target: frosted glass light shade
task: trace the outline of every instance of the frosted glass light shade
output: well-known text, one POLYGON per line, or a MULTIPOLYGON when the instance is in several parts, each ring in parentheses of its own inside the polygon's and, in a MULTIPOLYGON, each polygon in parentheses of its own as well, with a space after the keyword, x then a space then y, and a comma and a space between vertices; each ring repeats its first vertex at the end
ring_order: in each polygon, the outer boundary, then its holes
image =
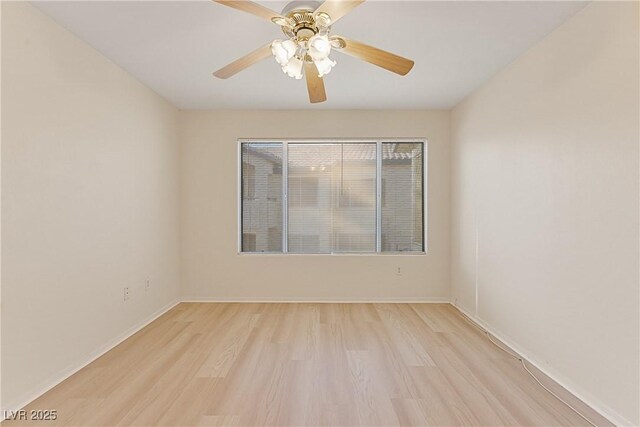
POLYGON ((326 35, 317 34, 309 39, 308 44, 308 52, 312 59, 316 60, 320 60, 324 59, 328 57, 331 51, 331 43, 326 35))
POLYGON ((314 60, 314 62, 318 70, 319 76, 320 77, 322 77, 330 72, 332 68, 336 65, 336 62, 331 60, 330 58, 323 58, 325 59, 318 60, 314 60))
POLYGON ((296 79, 301 79, 303 76, 302 71, 303 61, 298 58, 294 56, 290 59, 288 63, 282 67, 283 72, 287 74, 287 75, 296 79))
POLYGON ((271 46, 271 50, 274 57, 279 64, 283 66, 286 66, 290 60, 295 54, 297 49, 296 43, 291 40, 274 40, 271 46))

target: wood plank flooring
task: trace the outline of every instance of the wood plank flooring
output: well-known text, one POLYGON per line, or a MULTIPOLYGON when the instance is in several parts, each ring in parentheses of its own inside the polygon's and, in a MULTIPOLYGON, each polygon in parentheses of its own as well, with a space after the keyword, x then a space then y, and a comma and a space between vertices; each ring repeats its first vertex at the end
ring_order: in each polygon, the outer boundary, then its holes
MULTIPOLYGON (((589 424, 544 390, 524 371, 520 363, 493 345, 453 307, 447 304, 308 304, 182 303, 118 346, 29 405, 25 409, 56 409, 59 417, 54 421, 6 421, 1 425, 128 426, 443 426, 583 426, 589 424)), ((556 385, 550 384, 599 425, 612 425, 556 385)))

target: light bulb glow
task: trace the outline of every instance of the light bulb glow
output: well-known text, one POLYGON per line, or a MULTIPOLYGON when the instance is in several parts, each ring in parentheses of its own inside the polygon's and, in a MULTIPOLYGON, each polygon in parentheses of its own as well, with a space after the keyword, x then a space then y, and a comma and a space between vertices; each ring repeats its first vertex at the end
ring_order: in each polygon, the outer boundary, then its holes
POLYGON ((325 59, 318 60, 314 60, 314 64, 315 64, 319 74, 319 77, 322 77, 327 74, 330 73, 331 69, 336 65, 336 62, 331 60, 330 58, 323 58, 325 59))
POLYGON ((308 44, 308 52, 311 57, 315 60, 320 60, 324 59, 328 57, 331 51, 331 43, 326 35, 317 34, 309 39, 308 44))
POLYGON ((271 50, 274 57, 277 62, 282 66, 286 66, 291 59, 295 55, 297 48, 296 43, 291 40, 274 40, 271 46, 271 50))
POLYGON ((302 71, 303 61, 298 58, 294 56, 290 59, 288 63, 282 67, 283 72, 289 76, 300 80, 303 76, 302 71))

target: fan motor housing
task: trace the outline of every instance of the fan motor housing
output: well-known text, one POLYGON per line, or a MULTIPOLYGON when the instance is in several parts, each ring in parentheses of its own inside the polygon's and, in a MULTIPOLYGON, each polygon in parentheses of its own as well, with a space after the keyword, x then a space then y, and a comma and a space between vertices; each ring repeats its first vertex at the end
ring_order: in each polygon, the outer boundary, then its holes
POLYGON ((290 2, 284 7, 282 11, 282 15, 285 16, 294 11, 305 11, 312 12, 316 10, 322 3, 318 1, 296 0, 290 2))
POLYGON ((293 28, 282 27, 284 33, 290 38, 294 37, 300 40, 307 40, 319 32, 319 29, 313 12, 322 4, 318 1, 310 1, 298 0, 287 3, 281 14, 290 19, 293 24, 293 28))

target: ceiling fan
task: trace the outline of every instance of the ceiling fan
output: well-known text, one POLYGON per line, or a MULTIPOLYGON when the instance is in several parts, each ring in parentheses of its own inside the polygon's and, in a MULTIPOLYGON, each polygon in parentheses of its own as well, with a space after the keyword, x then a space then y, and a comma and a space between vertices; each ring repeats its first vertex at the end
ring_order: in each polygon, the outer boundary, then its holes
POLYGON ((406 75, 414 65, 413 61, 345 37, 331 34, 331 26, 366 0, 327 0, 323 2, 315 1, 296 0, 287 4, 281 14, 259 4, 248 0, 213 0, 219 3, 257 16, 280 26, 286 37, 286 40, 275 40, 218 70, 213 75, 224 80, 250 66, 273 55, 285 74, 296 79, 301 79, 305 75, 311 104, 326 101, 326 94, 322 77, 329 73, 336 64, 329 56, 333 49, 365 61, 400 75, 406 75))

